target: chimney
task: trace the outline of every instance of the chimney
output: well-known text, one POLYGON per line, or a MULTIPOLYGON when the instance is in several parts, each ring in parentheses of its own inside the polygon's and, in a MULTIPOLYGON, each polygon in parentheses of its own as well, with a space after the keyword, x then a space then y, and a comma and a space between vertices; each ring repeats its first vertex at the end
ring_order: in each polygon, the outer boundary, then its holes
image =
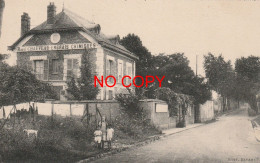
POLYGON ((55 19, 54 18, 56 15, 56 5, 55 7, 54 2, 52 2, 48 5, 47 10, 47 24, 54 24, 55 19))
POLYGON ((21 17, 21 36, 28 32, 30 29, 30 18, 28 14, 29 13, 23 13, 23 15, 21 17))

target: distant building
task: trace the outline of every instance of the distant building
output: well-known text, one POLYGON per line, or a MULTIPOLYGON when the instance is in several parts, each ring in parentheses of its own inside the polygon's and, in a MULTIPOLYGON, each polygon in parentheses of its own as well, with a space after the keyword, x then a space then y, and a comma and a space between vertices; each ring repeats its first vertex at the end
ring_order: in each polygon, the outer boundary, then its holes
MULTIPOLYGON (((9 46, 9 49, 17 53, 17 65, 33 72, 39 80, 45 81, 53 85, 56 91, 60 94, 61 100, 65 100, 64 96, 66 93, 66 81, 73 77, 77 78, 80 77, 80 69, 82 57, 88 57, 93 65, 94 73, 99 77, 112 75, 116 77, 118 83, 113 87, 106 87, 105 84, 97 98, 102 100, 109 99, 113 99, 117 93, 122 93, 127 94, 127 89, 121 85, 121 78, 125 75, 134 76, 136 71, 135 68, 136 60, 139 58, 119 44, 119 36, 106 36, 101 33, 101 26, 85 19, 65 9, 63 11, 56 15, 56 6, 52 2, 47 8, 47 20, 38 26, 30 30, 30 16, 25 12, 21 17, 21 36, 13 45, 9 46), (90 55, 86 56, 86 50, 90 51, 90 55)), ((92 79, 94 84, 94 79, 92 79)))

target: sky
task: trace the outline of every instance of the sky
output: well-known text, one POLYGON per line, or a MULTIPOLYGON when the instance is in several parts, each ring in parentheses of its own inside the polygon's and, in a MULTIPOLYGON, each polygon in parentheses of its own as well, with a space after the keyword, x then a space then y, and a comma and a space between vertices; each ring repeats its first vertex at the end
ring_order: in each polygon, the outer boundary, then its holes
POLYGON ((89 20, 101 25, 101 31, 106 34, 119 34, 121 38, 125 36, 129 33, 133 33, 139 36, 144 44, 152 54, 157 55, 160 53, 171 54, 178 52, 183 52, 190 61, 191 68, 195 71, 196 67, 196 55, 198 55, 198 74, 204 76, 203 63, 203 56, 210 52, 216 55, 222 54, 226 60, 231 60, 234 65, 235 58, 246 57, 250 55, 260 56, 260 1, 254 0, 231 0, 227 1, 223 0, 163 0, 18 0, 5 0, 6 2, 3 19, 2 35, 0 41, 0 52, 5 53, 10 53, 11 57, 7 62, 12 65, 16 63, 15 56, 11 51, 7 51, 7 47, 15 42, 20 37, 20 21, 22 13, 26 12, 30 15, 32 28, 46 20, 47 16, 47 6, 50 2, 54 2, 57 7, 57 14, 61 11, 63 6, 73 12, 89 20))

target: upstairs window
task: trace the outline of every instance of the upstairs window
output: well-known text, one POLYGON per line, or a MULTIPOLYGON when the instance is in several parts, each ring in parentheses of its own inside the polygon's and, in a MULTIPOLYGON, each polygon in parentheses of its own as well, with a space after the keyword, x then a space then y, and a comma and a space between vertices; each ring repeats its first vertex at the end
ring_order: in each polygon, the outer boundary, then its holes
POLYGON ((127 62, 126 65, 126 75, 130 76, 131 78, 131 79, 127 78, 125 78, 126 80, 125 82, 128 86, 131 82, 132 76, 133 78, 132 71, 132 64, 127 62))
MULTIPOLYGON (((106 61, 106 77, 109 76, 115 76, 115 64, 114 57, 108 56, 107 56, 106 61)), ((109 78, 108 82, 109 81, 110 82, 114 82, 113 78, 109 78)))
POLYGON ((112 75, 112 67, 113 61, 111 60, 109 60, 108 65, 108 75, 112 75))
POLYGON ((123 77, 123 64, 122 60, 118 60, 118 82, 122 82, 121 81, 123 77))

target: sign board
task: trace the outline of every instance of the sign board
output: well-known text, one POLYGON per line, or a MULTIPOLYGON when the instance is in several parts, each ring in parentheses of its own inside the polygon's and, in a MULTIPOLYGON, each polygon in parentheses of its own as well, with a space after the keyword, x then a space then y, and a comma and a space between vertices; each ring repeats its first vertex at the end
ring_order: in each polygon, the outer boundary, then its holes
POLYGON ((155 107, 155 112, 168 112, 168 105, 166 104, 156 103, 156 107, 155 105, 156 109, 155 107))
POLYGON ((38 51, 45 51, 62 50, 70 50, 77 49, 75 50, 80 49, 89 49, 96 48, 96 44, 94 43, 78 43, 76 44, 68 44, 52 45, 43 45, 31 46, 27 46, 17 47, 16 50, 17 52, 21 52, 38 51))

